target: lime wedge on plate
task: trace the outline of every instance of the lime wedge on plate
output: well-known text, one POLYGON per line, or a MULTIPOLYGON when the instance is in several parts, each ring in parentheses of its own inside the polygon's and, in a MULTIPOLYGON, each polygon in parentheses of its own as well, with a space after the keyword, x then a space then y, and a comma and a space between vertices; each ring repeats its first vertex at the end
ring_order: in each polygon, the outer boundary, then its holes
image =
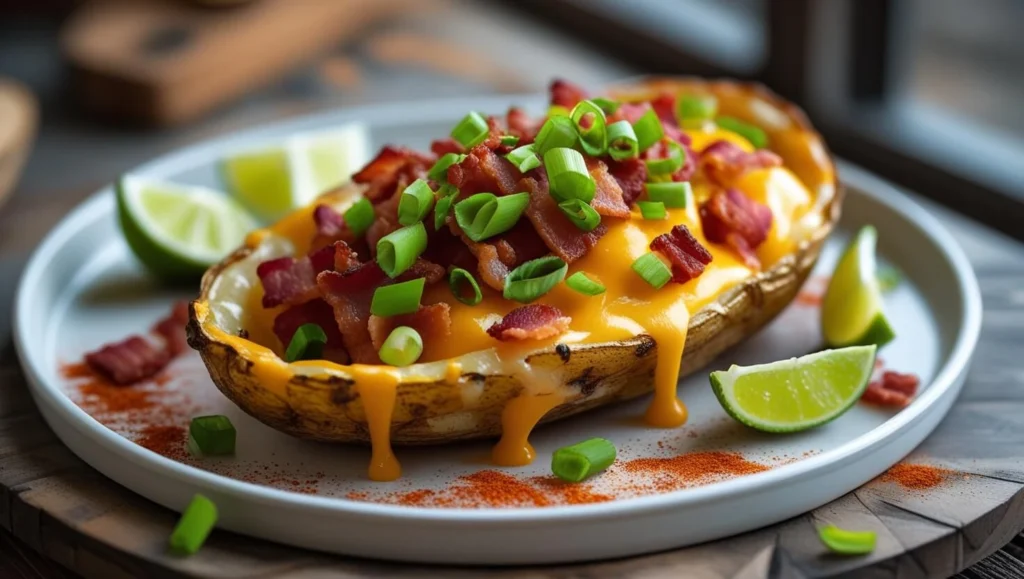
POLYGON ((861 229, 840 258, 832 277, 822 303, 822 330, 826 343, 831 347, 871 344, 884 345, 894 338, 895 334, 882 309, 882 297, 876 273, 876 252, 877 233, 873 226, 866 226, 861 229))
POLYGON ((319 195, 348 181, 352 174, 367 162, 369 154, 369 138, 363 125, 350 125, 339 129, 295 135, 276 145, 237 152, 221 160, 221 173, 230 192, 260 218, 266 221, 273 221, 297 208, 309 204, 319 195))
POLYGON ((241 205, 223 193, 204 187, 182 185, 126 174, 117 183, 117 199, 119 220, 127 243, 138 258, 151 272, 166 280, 193 279, 243 243, 246 234, 258 226, 241 205))
POLYGON ((711 372, 710 379, 714 393, 727 413, 740 422, 755 429, 768 432, 792 432, 804 430, 829 422, 842 414, 858 400, 868 385, 874 368, 876 346, 871 345, 824 351, 797 358, 748 367, 732 366, 728 371, 711 372))

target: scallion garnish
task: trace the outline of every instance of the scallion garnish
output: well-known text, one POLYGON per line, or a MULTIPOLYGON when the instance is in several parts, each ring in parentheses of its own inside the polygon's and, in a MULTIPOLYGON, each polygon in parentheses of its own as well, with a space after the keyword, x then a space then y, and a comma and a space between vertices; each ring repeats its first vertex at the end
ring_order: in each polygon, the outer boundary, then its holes
POLYGON ((517 145, 520 139, 520 137, 513 135, 503 135, 500 140, 500 145, 505 146, 513 147, 517 145))
POLYGON ((285 352, 285 359, 288 363, 300 360, 313 360, 322 358, 323 352, 327 337, 323 329, 315 323, 308 323, 300 326, 292 336, 285 352))
POLYGON ((399 229, 383 237, 378 241, 376 261, 381 268, 390 278, 394 278, 407 270, 425 250, 427 243, 427 235, 426 230, 422 222, 417 222, 416 224, 399 229))
POLYGON ((560 105, 550 105, 547 112, 548 117, 558 117, 556 116, 569 117, 570 111, 567 107, 560 105))
POLYGON ((676 182, 670 181, 659 183, 645 183, 648 200, 662 202, 666 208, 686 208, 692 195, 692 189, 689 182, 676 182))
POLYGON ((548 150, 544 155, 544 163, 549 182, 549 193, 559 202, 575 199, 588 203, 593 199, 595 192, 595 182, 589 173, 584 159, 581 153, 573 149, 561 147, 548 150))
POLYGON ((422 354, 423 346, 422 338, 416 330, 407 326, 399 326, 394 329, 382 345, 378 354, 382 361, 386 364, 398 367, 407 366, 416 362, 422 354))
POLYGON ((632 269, 652 287, 659 289, 665 285, 671 278, 671 269, 655 254, 650 252, 643 255, 632 263, 632 269))
POLYGON ((447 171, 450 166, 461 163, 466 158, 466 154, 446 153, 435 163, 428 173, 428 178, 441 183, 447 183, 447 171))
POLYGON ((479 193, 471 196, 455 204, 455 215, 456 221, 463 231, 471 240, 479 242, 509 230, 517 223, 529 202, 529 194, 524 192, 499 197, 489 193, 479 193))
POLYGON ((638 142, 638 148, 640 152, 646 151, 651 146, 663 138, 664 132, 661 121, 653 109, 649 109, 632 125, 638 142))
POLYGON ((513 300, 523 303, 529 303, 544 295, 565 278, 568 265, 561 259, 554 256, 548 256, 525 262, 516 268, 506 276, 503 294, 504 298, 513 300))
POLYGON ((600 156, 604 154, 608 146, 607 123, 605 113, 598 105, 588 100, 582 100, 571 111, 570 117, 574 124, 578 134, 582 148, 589 156, 600 156))
POLYGON ((384 286, 377 287, 373 295, 370 308, 370 313, 376 316, 385 317, 413 313, 419 309, 425 284, 425 277, 412 280, 384 286))
POLYGON ((721 128, 727 129, 744 137, 757 149, 765 148, 768 144, 768 137, 764 130, 733 117, 725 116, 720 116, 715 119, 716 124, 721 128))
POLYGON ((169 539, 170 548, 175 553, 183 555, 192 555, 200 549, 215 526, 218 516, 217 508, 211 500, 197 493, 183 512, 169 539))
POLYGON ((553 473, 559 478, 569 482, 580 482, 607 469, 616 459, 616 447, 609 441, 602 438, 593 438, 576 444, 558 449, 553 453, 551 467, 553 473))
POLYGON ((533 145, 536 153, 543 156, 550 150, 558 148, 572 148, 577 141, 578 135, 575 126, 571 119, 567 116, 551 116, 542 126, 533 145))
MULTIPOLYGON (((456 194, 446 194, 439 197, 434 208, 434 219, 435 231, 440 229, 445 225, 447 216, 457 196, 456 194)), ((438 193, 440 194, 445 191, 443 186, 438 193)), ((456 188, 455 193, 459 192, 456 188)))
POLYGON ((575 291, 590 296, 600 295, 606 291, 605 286, 599 282, 594 280, 589 277, 582 271, 578 271, 570 276, 565 281, 566 285, 575 291))
POLYGON ((398 220, 401 225, 412 225, 423 220, 430 211, 434 203, 434 193, 427 182, 422 179, 418 179, 402 191, 398 209, 398 220))
POLYGON ((515 165, 522 174, 540 166, 541 162, 535 152, 534 145, 530 144, 515 149, 506 155, 506 159, 515 165))
POLYGON ((203 456, 229 455, 235 453, 236 431, 229 418, 223 415, 198 416, 191 420, 189 431, 189 444, 197 448, 203 456))
POLYGON ((570 200, 559 203, 558 206, 562 213, 580 229, 587 232, 592 231, 600 225, 601 221, 600 216, 593 207, 579 199, 570 199, 570 200))
POLYGON ((344 212, 343 217, 344 222, 356 237, 361 237, 368 229, 372 224, 375 218, 375 212, 372 204, 367 198, 361 198, 354 203, 344 212))
POLYGON ((664 175, 674 173, 683 167, 686 161, 686 153, 682 146, 677 142, 670 140, 664 141, 668 153, 666 158, 652 159, 645 160, 648 175, 664 175))
POLYGON ((449 286, 455 298, 459 301, 467 305, 472 306, 479 304, 482 300, 482 293, 478 283, 470 272, 464 269, 456 267, 452 269, 449 275, 449 286), (471 295, 466 295, 468 289, 471 295))
POLYGON ((819 529, 819 536, 822 542, 834 553, 846 555, 863 555, 871 553, 875 549, 876 541, 876 533, 872 531, 851 531, 842 529, 832 525, 819 529))
POLYGON ((687 121, 700 121, 713 118, 717 112, 717 99, 712 95, 684 95, 679 97, 676 104, 676 115, 681 125, 687 121))
POLYGON ((608 128, 608 153, 614 160, 619 161, 637 157, 639 153, 638 140, 632 125, 628 121, 622 120, 611 124, 608 128))
POLYGON ((480 113, 473 111, 466 115, 453 129, 450 136, 462 145, 465 149, 469 149, 483 142, 487 137, 489 133, 489 128, 486 120, 480 113))
POLYGON ((601 108, 606 115, 612 115, 618 110, 621 105, 622 104, 617 101, 602 97, 596 97, 589 100, 601 108))
POLYGON ((639 207, 642 217, 647 220, 662 220, 667 218, 667 211, 664 203, 660 201, 639 201, 635 204, 639 207))

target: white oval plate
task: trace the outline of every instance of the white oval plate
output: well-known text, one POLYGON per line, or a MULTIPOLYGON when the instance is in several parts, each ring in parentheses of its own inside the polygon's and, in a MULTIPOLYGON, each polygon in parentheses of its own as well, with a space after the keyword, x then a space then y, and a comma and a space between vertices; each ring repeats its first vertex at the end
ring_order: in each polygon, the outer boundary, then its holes
MULTIPOLYGON (((507 508, 433 508, 376 503, 412 489, 444 489, 458 483, 459 477, 486 468, 487 443, 396 450, 404 466, 404 479, 392 484, 369 483, 365 476, 367 449, 308 443, 279 434, 239 411, 216 391, 194 352, 173 363, 176 380, 163 386, 183 402, 167 411, 167 419, 185 425, 190 414, 227 413, 240 431, 236 458, 201 461, 165 458, 130 441, 138 427, 129 416, 119 423, 100 424, 75 403, 81 398, 75 383, 62 377, 59 367, 104 343, 146 330, 182 294, 156 287, 134 263, 117 230, 112 189, 103 189, 64 219, 35 252, 20 283, 15 314, 17 347, 36 401, 47 422, 70 449, 102 473, 139 494, 178 511, 199 491, 219 505, 221 528, 307 548, 397 560, 470 564, 538 564, 619 557, 673 548, 743 532, 801 514, 845 494, 884 471, 920 443, 942 419, 956 398, 979 332, 981 306, 976 280, 965 256, 935 219, 890 186, 850 166, 841 170, 848 190, 841 228, 824 250, 818 273, 828 273, 844 240, 860 226, 871 222, 879 229, 881 255, 904 270, 908 280, 885 298, 899 337, 880 352, 888 368, 920 375, 924 387, 911 406, 896 414, 860 405, 829 425, 796 435, 770 436, 750 431, 729 420, 715 400, 703 371, 681 383, 679 392, 691 409, 691 423, 676 431, 645 428, 638 421, 645 399, 597 411, 539 429, 531 438, 540 458, 533 466, 505 471, 523 479, 546 474, 548 457, 554 449, 595 435, 612 439, 620 449, 620 463, 640 457, 668 457, 699 450, 736 452, 772 469, 747 476, 710 478, 683 490, 640 496, 622 489, 623 481, 635 476, 616 466, 593 485, 594 492, 611 492, 616 500, 596 504, 507 508)), ((297 132, 356 122, 366 123, 375 146, 390 142, 425 148, 432 137, 445 133, 468 110, 502 112, 510 102, 508 97, 352 109, 264 127, 189 147, 137 168, 139 175, 217 186, 214 161, 226 151, 297 132)), ((817 309, 795 304, 766 329, 713 364, 710 370, 809 353, 818 346, 817 309)))

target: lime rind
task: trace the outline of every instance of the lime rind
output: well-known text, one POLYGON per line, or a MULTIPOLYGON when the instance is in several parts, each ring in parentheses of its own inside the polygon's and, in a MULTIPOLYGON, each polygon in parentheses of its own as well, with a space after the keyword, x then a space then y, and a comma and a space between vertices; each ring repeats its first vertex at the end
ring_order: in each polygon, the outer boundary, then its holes
POLYGON ((873 344, 883 346, 896 336, 883 311, 882 293, 876 274, 876 258, 877 232, 873 226, 864 226, 844 251, 837 264, 822 303, 821 315, 822 331, 826 343, 831 347, 873 344))

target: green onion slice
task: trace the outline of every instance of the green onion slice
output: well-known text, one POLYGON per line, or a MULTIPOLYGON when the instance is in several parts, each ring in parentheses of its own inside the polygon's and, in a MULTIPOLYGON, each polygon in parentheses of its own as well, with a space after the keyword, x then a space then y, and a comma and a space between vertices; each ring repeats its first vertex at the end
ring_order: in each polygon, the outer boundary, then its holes
POLYGON ((236 431, 229 418, 223 415, 210 415, 192 418, 189 429, 189 446, 196 448, 203 456, 229 455, 235 453, 236 431))
POLYGON ((427 175, 429 179, 442 183, 447 183, 447 171, 450 166, 461 163, 466 158, 466 154, 447 153, 440 158, 429 171, 427 175))
POLYGON ((662 202, 666 208, 686 208, 692 196, 692 189, 689 182, 677 182, 670 181, 659 183, 645 183, 648 199, 652 201, 662 202))
POLYGON ((712 95, 681 95, 676 104, 676 115, 681 125, 684 121, 696 121, 710 119, 716 115, 717 111, 717 98, 712 95))
POLYGON ((602 438, 593 438, 576 444, 558 449, 553 453, 551 467, 552 471, 558 478, 570 482, 580 482, 607 469, 616 459, 616 447, 609 441, 602 438))
POLYGON ((508 146, 513 147, 517 145, 520 139, 520 137, 513 135, 503 135, 500 140, 500 144, 503 146, 508 146))
POLYGON ((183 512, 169 539, 170 548, 175 553, 183 555, 192 555, 200 549, 215 526, 218 516, 218 512, 215 504, 203 495, 196 494, 183 512))
POLYGON ((462 145, 465 149, 469 149, 483 142, 487 137, 489 133, 489 128, 486 119, 479 113, 474 111, 467 114, 452 130, 450 136, 462 145))
POLYGON ((479 193, 471 196, 455 204, 455 217, 458 224, 471 240, 479 242, 509 230, 517 223, 529 202, 529 193, 523 192, 499 197, 489 193, 479 193))
POLYGON ((579 271, 569 276, 565 281, 566 285, 575 291, 590 296, 600 295, 606 291, 606 287, 601 283, 590 278, 583 271, 579 271))
POLYGON ((530 144, 515 149, 506 155, 506 159, 515 165, 522 174, 540 166, 541 162, 535 152, 534 145, 530 144))
POLYGON ((356 237, 361 237, 368 229, 372 224, 375 218, 375 212, 372 204, 367 198, 360 198, 347 209, 343 215, 344 222, 356 237))
POLYGON ((565 278, 568 266, 563 260, 555 256, 548 256, 526 262, 517 267, 506 277, 503 294, 504 298, 513 300, 523 303, 529 303, 544 295, 565 278))
POLYGON ((652 287, 659 289, 665 285, 671 278, 671 269, 655 254, 650 252, 643 255, 632 264, 632 269, 652 287))
POLYGON ((472 306, 479 304, 482 300, 482 293, 479 285, 472 274, 468 271, 464 269, 455 267, 449 275, 449 286, 455 298, 459 301, 467 305, 472 306), (467 297, 467 288, 472 293, 467 297))
POLYGON ((662 220, 667 218, 667 213, 664 202, 658 201, 638 201, 637 206, 639 207, 642 217, 647 220, 662 220))
POLYGON ((627 121, 623 120, 611 124, 608 128, 608 143, 607 152, 614 160, 619 161, 637 157, 639 153, 638 141, 633 126, 627 121))
POLYGON ((571 148, 577 143, 578 135, 573 121, 567 116, 550 116, 540 130, 534 142, 534 149, 537 154, 544 155, 550 150, 558 148, 571 148))
POLYGON ((755 148, 759 149, 767 147, 768 143, 768 137, 764 130, 758 127, 740 120, 736 118, 727 116, 718 116, 715 121, 719 127, 729 130, 742 136, 748 140, 755 148))
POLYGON ((589 100, 601 108, 606 115, 612 115, 618 110, 621 105, 618 101, 602 97, 596 97, 589 100))
POLYGON ((560 105, 550 105, 547 112, 548 117, 555 117, 559 116, 563 117, 567 117, 570 115, 570 111, 567 107, 560 105))
POLYGON ((440 229, 445 225, 447 216, 457 195, 445 195, 437 200, 434 210, 434 219, 435 231, 440 229))
POLYGON ((372 299, 370 309, 371 314, 376 316, 385 317, 413 313, 419 309, 425 284, 425 278, 419 278, 413 280, 379 287, 375 290, 372 299))
POLYGON ((667 158, 651 159, 645 161, 647 169, 648 175, 664 175, 674 173, 683 167, 686 161, 686 154, 684 148, 678 143, 671 140, 663 141, 668 152, 667 158))
POLYGON ((592 156, 600 156, 604 154, 607 148, 608 141, 606 116, 603 110, 590 100, 582 100, 572 110, 570 116, 579 135, 580 142, 584 152, 592 156))
POLYGON ((398 216, 399 223, 406 226, 411 225, 423 220, 430 211, 434 203, 434 193, 427 182, 422 179, 418 179, 403 190, 399 201, 398 216))
POLYGON ((383 237, 378 241, 376 261, 381 268, 390 278, 394 278, 407 270, 425 250, 427 243, 427 235, 426 230, 422 222, 417 222, 416 224, 399 229, 383 237))
POLYGON ((601 221, 601 217, 593 207, 579 199, 570 199, 570 200, 559 203, 558 206, 562 213, 580 229, 587 232, 592 231, 600 225, 601 221))
POLYGON ((640 152, 646 151, 651 146, 663 138, 664 132, 662 124, 656 113, 653 109, 649 109, 632 125, 638 142, 638 147, 640 152))
POLYGON ((416 362, 422 354, 423 344, 420 334, 413 328, 406 326, 399 326, 394 329, 382 345, 378 355, 385 364, 398 367, 407 366, 416 362))
POLYGON ((819 529, 819 536, 822 542, 834 553, 846 555, 862 555, 870 553, 874 550, 876 543, 876 533, 872 531, 852 531, 841 529, 833 525, 830 525, 819 529))
POLYGON ((290 363, 299 360, 313 360, 322 358, 324 347, 327 341, 327 337, 323 329, 315 323, 307 323, 299 327, 293 335, 286 349, 285 356, 286 361, 290 363))
POLYGON ((596 185, 588 170, 582 154, 572 148, 556 148, 548 151, 544 154, 544 162, 549 182, 549 193, 559 202, 575 199, 588 203, 593 200, 596 185))

